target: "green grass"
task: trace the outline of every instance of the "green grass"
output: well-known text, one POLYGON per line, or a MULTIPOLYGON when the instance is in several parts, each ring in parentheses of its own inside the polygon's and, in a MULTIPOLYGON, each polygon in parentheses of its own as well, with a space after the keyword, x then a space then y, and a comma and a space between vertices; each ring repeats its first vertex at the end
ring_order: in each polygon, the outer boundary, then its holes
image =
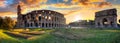
POLYGON ((12 37, 8 35, 3 33, 3 30, 0 30, 0 43, 120 43, 120 30, 110 29, 101 29, 103 30, 95 29, 53 29, 51 30, 46 32, 45 34, 36 36, 32 38, 28 39, 18 38, 12 37), (77 39, 70 39, 64 37, 66 36, 70 36, 68 35, 73 35, 77 36, 77 39), (53 33, 58 32, 64 35, 62 37, 58 35, 58 36, 53 35, 55 34, 51 34, 51 31, 53 33))
POLYGON ((21 42, 14 38, 7 35, 2 32, 5 30, 0 30, 0 43, 21 43, 21 42))

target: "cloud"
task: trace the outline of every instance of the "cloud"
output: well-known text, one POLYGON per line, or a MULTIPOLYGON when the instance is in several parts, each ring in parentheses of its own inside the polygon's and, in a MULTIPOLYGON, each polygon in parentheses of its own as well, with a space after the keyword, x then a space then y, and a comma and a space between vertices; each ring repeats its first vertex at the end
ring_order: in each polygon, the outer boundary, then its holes
POLYGON ((0 16, 5 17, 3 16, 15 17, 17 16, 15 12, 0 12, 0 16))
POLYGON ((103 8, 105 6, 111 6, 111 3, 110 2, 106 2, 106 0, 72 0, 71 3, 73 4, 77 4, 82 7, 90 7, 103 8))
POLYGON ((102 2, 97 6, 100 7, 111 6, 111 3, 107 2, 102 2))
POLYGON ((58 4, 54 4, 48 5, 53 7, 56 8, 70 8, 79 7, 81 6, 75 5, 70 5, 63 3, 56 3, 58 4))
POLYGON ((106 0, 89 0, 89 2, 106 2, 106 0))
POLYGON ((64 2, 68 2, 70 0, 63 0, 64 2))
POLYGON ((5 1, 6 0, 0 0, 0 7, 5 7, 6 6, 5 1))
POLYGON ((48 1, 46 0, 19 0, 19 5, 20 3, 22 10, 23 15, 24 14, 31 11, 41 9, 46 7, 46 4, 44 4, 48 1))
POLYGON ((46 0, 20 0, 20 2, 19 0, 20 4, 29 6, 40 5, 42 3, 46 3, 48 1, 46 0))
MULTIPOLYGON (((19 3, 21 6, 23 12, 23 14, 24 12, 28 12, 26 10, 28 10, 28 9, 33 10, 34 8, 43 8, 44 5, 43 4, 41 5, 41 3, 46 3, 47 2, 47 0, 13 0, 13 1, 10 1, 10 0, 0 0, 0 16, 5 16, 5 15, 14 15, 12 14, 13 11, 15 13, 17 12, 17 6, 19 3), (11 4, 9 4, 9 1, 11 4), (1 14, 4 14, 4 15, 1 15, 1 14), (9 12, 9 13, 8 12, 9 12), (10 12, 11 12, 11 13, 10 12)), ((36 9, 35 9, 36 10, 36 9)))
POLYGON ((73 0, 70 2, 74 4, 77 3, 84 3, 82 4, 86 3, 97 2, 106 2, 106 0, 73 0))

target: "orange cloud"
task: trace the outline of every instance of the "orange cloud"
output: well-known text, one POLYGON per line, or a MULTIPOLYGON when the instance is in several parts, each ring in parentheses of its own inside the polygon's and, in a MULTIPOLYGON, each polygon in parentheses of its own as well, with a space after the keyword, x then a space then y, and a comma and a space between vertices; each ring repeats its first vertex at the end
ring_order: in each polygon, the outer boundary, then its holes
POLYGON ((12 17, 17 17, 16 13, 14 12, 0 12, 0 16, 5 17, 5 16, 12 17))
POLYGON ((72 0, 71 3, 76 4, 77 4, 82 7, 93 7, 102 8, 106 6, 111 6, 111 3, 107 2, 105 1, 107 0, 72 0), (95 4, 95 2, 96 2, 96 3, 95 4))
POLYGON ((58 4, 54 4, 48 5, 53 7, 56 8, 70 8, 77 7, 81 7, 77 5, 68 5, 64 3, 56 3, 58 4))
MULTIPOLYGON (((21 5, 22 10, 22 14, 24 14, 31 11, 35 10, 39 10, 39 9, 47 7, 46 6, 46 4, 40 4, 42 3, 46 3, 48 1, 46 0, 21 0, 22 1, 19 1, 20 6, 21 5)), ((17 6, 16 5, 16 7, 17 7, 17 6)))
POLYGON ((70 2, 74 4, 77 3, 83 3, 90 2, 88 3, 93 2, 106 2, 106 0, 73 0, 70 2))
POLYGON ((89 0, 89 2, 106 2, 106 0, 89 0))
POLYGON ((0 0, 0 7, 5 7, 6 6, 5 1, 6 0, 0 0))
POLYGON ((68 0, 63 0, 64 2, 68 2, 68 0))
POLYGON ((111 6, 111 3, 107 2, 101 2, 98 7, 100 7, 111 6))
POLYGON ((79 2, 79 0, 73 0, 70 2, 74 4, 79 2))
POLYGON ((41 3, 46 3, 48 1, 46 0, 22 0, 18 2, 20 3, 19 4, 23 7, 22 8, 32 7, 32 8, 40 6, 41 3))
POLYGON ((26 6, 21 6, 22 8, 22 14, 25 14, 32 11, 37 10, 48 8, 46 7, 49 5, 43 4, 35 7, 34 5, 34 7, 30 6, 32 7, 26 6))
POLYGON ((46 0, 25 0, 26 4, 35 4, 46 3, 48 1, 46 0))

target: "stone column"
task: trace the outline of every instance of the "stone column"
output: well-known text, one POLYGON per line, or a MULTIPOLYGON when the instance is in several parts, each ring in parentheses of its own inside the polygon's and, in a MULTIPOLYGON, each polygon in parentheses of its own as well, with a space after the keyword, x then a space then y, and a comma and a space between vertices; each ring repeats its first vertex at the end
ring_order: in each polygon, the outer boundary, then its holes
POLYGON ((115 17, 114 20, 113 26, 117 28, 118 27, 117 22, 117 17, 115 17))
POLYGON ((28 21, 28 27, 30 27, 30 23, 28 21))
POLYGON ((100 22, 100 26, 99 27, 103 28, 104 26, 102 20, 100 22))
POLYGON ((109 21, 108 23, 108 27, 112 27, 111 23, 109 21))
POLYGON ((108 23, 108 27, 112 27, 111 22, 111 20, 110 19, 106 19, 109 21, 107 21, 108 23))
POLYGON ((98 22, 95 22, 95 26, 98 27, 99 27, 98 24, 98 22))
POLYGON ((40 20, 41 26, 40 25, 41 29, 43 26, 43 15, 41 13, 41 22, 40 20))
POLYGON ((100 20, 99 22, 97 18, 95 18, 95 26, 97 29, 100 25, 100 20), (98 25, 98 23, 99 23, 99 24, 98 25))

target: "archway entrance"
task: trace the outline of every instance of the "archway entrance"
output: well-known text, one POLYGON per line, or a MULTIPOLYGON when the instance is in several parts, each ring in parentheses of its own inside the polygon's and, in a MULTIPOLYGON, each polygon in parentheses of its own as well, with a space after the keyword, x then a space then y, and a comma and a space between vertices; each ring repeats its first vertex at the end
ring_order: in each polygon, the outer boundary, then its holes
POLYGON ((107 27, 109 24, 107 19, 105 17, 102 22, 103 24, 103 26, 107 27))

